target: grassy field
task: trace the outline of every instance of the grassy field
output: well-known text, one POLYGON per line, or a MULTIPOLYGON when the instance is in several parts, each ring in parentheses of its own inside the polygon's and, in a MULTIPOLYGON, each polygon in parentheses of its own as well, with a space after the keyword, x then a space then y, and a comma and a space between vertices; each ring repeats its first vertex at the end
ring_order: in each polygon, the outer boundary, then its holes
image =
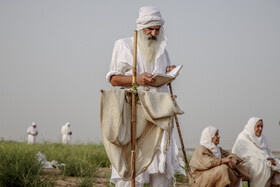
MULTIPOLYGON (((99 186, 114 186, 109 184, 110 172, 110 162, 107 156, 103 145, 95 144, 81 144, 65 145, 58 143, 48 143, 28 145, 26 142, 11 142, 2 140, 0 143, 0 165, 0 186, 24 186, 28 187, 37 186, 78 186, 82 187, 91 186, 98 186, 95 184, 100 184, 99 186), (42 169, 42 165, 38 160, 37 152, 40 152, 46 156, 47 161, 55 160, 60 164, 66 164, 56 169, 49 170, 47 169, 42 169), (71 183, 67 183, 68 179, 72 181, 71 183)), ((181 175, 176 175, 177 182, 187 183, 187 178, 181 175)))
MULTIPOLYGON (((18 186, 31 187, 44 186, 48 187, 55 186, 76 186, 81 187, 100 186, 114 186, 109 184, 110 174, 111 171, 110 166, 110 162, 107 156, 103 145, 97 144, 85 144, 65 145, 58 143, 49 143, 28 145, 27 143, 21 142, 10 142, 1 140, 0 143, 0 186, 3 187, 18 186), (43 153, 46 157, 48 161, 56 160, 60 165, 62 163, 66 165, 56 169, 48 170, 42 169, 42 165, 38 160, 37 152, 43 153)), ((188 179, 182 175, 179 174, 175 175, 177 183, 176 186, 188 186, 188 179)), ((247 184, 243 182, 243 186, 247 186, 247 184)), ((148 183, 145 187, 149 187, 148 183)))
POLYGON ((92 186, 98 176, 96 175, 98 168, 109 167, 110 163, 107 156, 103 145, 93 144, 67 145, 52 143, 37 144, 29 145, 27 143, 0 141, 0 186, 55 186, 57 177, 49 177, 42 168, 42 166, 38 161, 37 153, 40 152, 44 154, 49 162, 53 160, 66 165, 59 168, 59 175, 63 177, 69 177, 67 176, 77 177, 81 179, 75 186, 92 186))

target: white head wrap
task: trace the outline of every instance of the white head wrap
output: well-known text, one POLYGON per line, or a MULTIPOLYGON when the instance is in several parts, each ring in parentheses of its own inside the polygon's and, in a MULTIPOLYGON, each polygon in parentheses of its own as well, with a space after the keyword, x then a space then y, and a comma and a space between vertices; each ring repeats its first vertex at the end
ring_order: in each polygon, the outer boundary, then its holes
POLYGON ((35 126, 37 124, 34 122, 32 122, 32 126, 35 126))
POLYGON ((70 122, 68 122, 64 125, 70 127, 70 122))
POLYGON ((268 149, 268 143, 266 138, 262 133, 259 137, 255 135, 255 132, 254 128, 257 122, 263 119, 256 117, 251 117, 248 121, 243 130, 242 133, 247 134, 253 143, 255 143, 256 146, 262 149, 268 149))
POLYGON ((136 21, 137 25, 137 29, 138 31, 148 27, 155 26, 162 26, 164 25, 164 21, 161 16, 160 11, 154 7, 150 6, 145 6, 139 9, 139 17, 136 21))
POLYGON ((200 140, 200 145, 201 145, 205 147, 211 151, 214 155, 215 157, 220 158, 221 158, 221 153, 219 147, 212 142, 212 139, 215 135, 218 129, 212 126, 209 126, 205 128, 202 132, 200 140))

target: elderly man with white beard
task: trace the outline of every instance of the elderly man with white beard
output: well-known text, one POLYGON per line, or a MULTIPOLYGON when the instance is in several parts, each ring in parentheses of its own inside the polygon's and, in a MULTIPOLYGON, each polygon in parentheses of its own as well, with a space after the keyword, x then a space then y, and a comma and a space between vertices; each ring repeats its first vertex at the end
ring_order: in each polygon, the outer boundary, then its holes
MULTIPOLYGON (((153 90, 160 92, 168 92, 168 88, 167 85, 159 87, 155 87, 149 86, 156 81, 152 77, 153 74, 159 73, 163 74, 170 71, 177 66, 171 64, 166 48, 167 39, 163 28, 164 22, 158 9, 150 6, 146 6, 139 9, 139 17, 136 21, 137 25, 138 35, 137 64, 136 84, 138 89, 153 90)), ((169 187, 172 179, 176 171, 183 173, 185 171, 179 166, 178 149, 173 134, 171 134, 170 141, 170 146, 165 154, 163 149, 166 138, 166 133, 165 131, 161 143, 161 149, 156 154, 152 162, 149 166, 147 170, 136 177, 136 186, 144 186, 144 183, 150 183, 150 186, 154 186, 169 187)), ((114 86, 131 87, 132 83, 133 46, 133 37, 116 40, 109 71, 106 76, 106 80, 114 86)), ((115 183, 116 187, 130 186, 131 185, 130 181, 125 181, 121 179, 114 167, 112 170, 111 182, 115 183)))

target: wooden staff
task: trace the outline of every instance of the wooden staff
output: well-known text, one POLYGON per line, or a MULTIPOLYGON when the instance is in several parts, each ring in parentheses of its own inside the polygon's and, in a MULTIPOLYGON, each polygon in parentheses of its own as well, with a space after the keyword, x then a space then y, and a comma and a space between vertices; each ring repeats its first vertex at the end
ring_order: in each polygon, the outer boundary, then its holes
MULTIPOLYGON (((192 178, 195 184, 196 187, 196 184, 194 176, 192 174, 191 169, 188 162, 185 150, 183 139, 182 137, 180 128, 178 118, 176 114, 174 117, 175 119, 178 132, 181 145, 182 150, 185 163, 187 167, 187 169, 189 173, 189 174, 192 178)), ((169 85, 170 94, 173 100, 175 100, 175 96, 173 94, 171 83, 167 84, 169 85)))
MULTIPOLYGON (((132 112, 131 131, 131 166, 132 176, 131 183, 131 187, 135 187, 135 153, 136 135, 136 93, 135 91, 137 90, 133 90, 132 95, 132 112)), ((136 72, 137 54, 137 30, 135 30, 134 33, 134 38, 133 57, 133 62, 132 81, 132 87, 134 88, 136 85, 136 72)))

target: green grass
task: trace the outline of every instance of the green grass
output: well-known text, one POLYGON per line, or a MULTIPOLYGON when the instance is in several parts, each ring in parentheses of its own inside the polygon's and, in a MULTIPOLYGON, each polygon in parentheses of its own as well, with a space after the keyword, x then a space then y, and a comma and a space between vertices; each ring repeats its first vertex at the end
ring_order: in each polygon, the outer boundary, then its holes
POLYGON ((39 151, 45 155, 48 161, 56 160, 59 164, 64 162, 65 166, 60 168, 63 177, 70 176, 81 177, 82 179, 77 186, 91 186, 94 182, 94 177, 96 177, 96 169, 100 167, 109 167, 110 163, 107 156, 103 145, 93 144, 65 145, 54 143, 50 143, 27 145, 29 144, 18 142, 8 142, 2 140, 0 143, 0 186, 54 186, 55 182, 55 179, 50 179, 46 176, 44 174, 41 164, 38 163, 36 155, 39 151))
POLYGON ((32 149, 26 149, 27 146, 21 146, 25 144, 13 143, 1 141, 0 146, 0 185, 3 186, 44 186, 48 184, 52 184, 52 181, 47 178, 43 179, 39 176, 42 170, 41 163, 37 162, 36 151, 32 149))
POLYGON ((52 144, 37 144, 38 148, 40 148, 41 152, 46 155, 46 156, 49 161, 54 160, 58 161, 60 163, 64 163, 65 167, 61 168, 63 173, 63 175, 70 176, 85 177, 89 177, 93 176, 95 169, 99 167, 109 167, 110 163, 108 159, 103 145, 89 144, 72 145, 52 144))
MULTIPOLYGON (((110 167, 110 162, 108 158, 103 145, 97 144, 74 144, 65 145, 58 143, 47 143, 28 145, 27 143, 19 142, 10 142, 2 140, 0 143, 0 187, 13 186, 54 186, 58 176, 54 175, 50 176, 42 169, 42 165, 37 160, 37 154, 39 151, 45 155, 48 161, 56 160, 59 164, 64 163, 65 167, 60 167, 59 173, 60 178, 65 179, 69 176, 79 177, 75 185, 81 187, 93 186, 98 176, 97 173, 97 169, 101 167, 110 167)), ((188 179, 184 176, 176 173, 176 181, 184 182, 188 179)), ((115 186, 113 184, 107 186, 115 186)))
POLYGON ((248 187, 248 182, 242 182, 242 187, 248 187))

